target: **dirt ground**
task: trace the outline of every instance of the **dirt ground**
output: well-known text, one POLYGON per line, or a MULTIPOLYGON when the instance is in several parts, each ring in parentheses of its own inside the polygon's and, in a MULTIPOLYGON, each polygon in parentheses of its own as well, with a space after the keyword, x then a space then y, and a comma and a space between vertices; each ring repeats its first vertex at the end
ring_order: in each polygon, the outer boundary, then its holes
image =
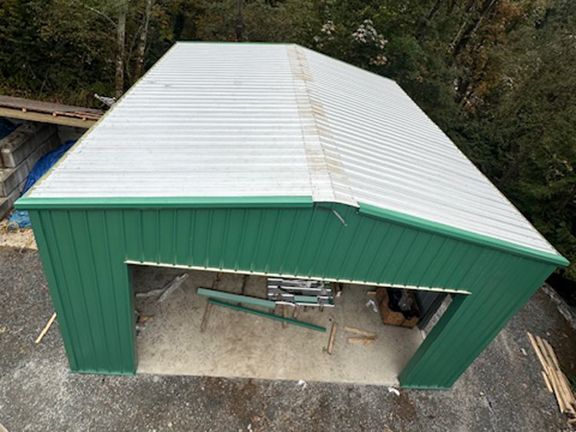
POLYGON ((5 219, 0 221, 0 247, 12 247, 20 249, 30 249, 37 250, 37 247, 33 233, 31 229, 9 229, 7 220, 5 219))
POLYGON ((310 383, 304 388, 293 381, 271 381, 244 379, 142 375, 131 377, 117 377, 73 374, 69 372, 57 324, 52 327, 40 345, 35 345, 34 340, 53 311, 36 250, 0 246, 0 423, 9 431, 350 431, 570 431, 564 418, 559 413, 552 395, 547 392, 540 374, 540 367, 524 334, 527 330, 548 338, 556 349, 567 372, 576 373, 576 332, 558 311, 555 300, 541 290, 514 318, 450 391, 426 391, 400 390, 399 397, 384 386, 310 383))

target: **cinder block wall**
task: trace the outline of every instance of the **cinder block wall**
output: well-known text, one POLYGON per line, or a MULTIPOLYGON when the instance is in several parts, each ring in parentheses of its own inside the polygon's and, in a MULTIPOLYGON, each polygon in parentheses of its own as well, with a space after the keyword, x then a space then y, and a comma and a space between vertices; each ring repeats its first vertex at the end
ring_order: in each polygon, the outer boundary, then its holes
POLYGON ((48 124, 27 122, 21 124, 10 134, 0 141, 0 218, 4 217, 10 210, 13 204, 20 195, 27 177, 34 165, 43 155, 57 147, 60 143, 57 126, 48 124))

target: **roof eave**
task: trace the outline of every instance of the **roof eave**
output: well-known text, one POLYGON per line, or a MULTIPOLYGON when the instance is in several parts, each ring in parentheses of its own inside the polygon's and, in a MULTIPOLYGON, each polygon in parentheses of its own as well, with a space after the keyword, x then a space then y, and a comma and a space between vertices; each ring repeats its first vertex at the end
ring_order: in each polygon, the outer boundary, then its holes
POLYGON ((25 196, 16 201, 15 208, 22 210, 76 209, 105 208, 218 208, 226 207, 235 208, 280 207, 312 207, 313 199, 309 196, 249 196, 243 197, 237 196, 227 197, 223 196, 205 197, 111 197, 77 198, 71 197, 51 198, 29 197, 25 196))
POLYGON ((531 259, 533 259, 560 267, 567 267, 570 263, 566 258, 560 255, 530 248, 499 239, 468 231, 447 225, 427 220, 417 217, 363 203, 359 203, 359 213, 371 216, 391 222, 409 226, 417 229, 435 233, 467 242, 503 251, 531 259))

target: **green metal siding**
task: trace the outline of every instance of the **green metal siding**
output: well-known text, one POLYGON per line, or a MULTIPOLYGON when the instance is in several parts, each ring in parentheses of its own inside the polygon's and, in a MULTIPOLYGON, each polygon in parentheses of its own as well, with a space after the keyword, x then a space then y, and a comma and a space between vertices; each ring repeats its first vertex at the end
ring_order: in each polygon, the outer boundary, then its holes
POLYGON ((517 309, 521 307, 557 265, 544 257, 459 237, 409 220, 396 219, 365 209, 357 209, 341 205, 313 205, 309 203, 288 207, 266 203, 252 208, 233 207, 177 206, 141 208, 117 205, 112 208, 34 209, 30 213, 72 370, 83 372, 134 373, 136 368, 133 306, 127 261, 292 275, 302 277, 353 280, 368 283, 410 285, 468 291, 471 295, 457 297, 439 323, 432 331, 400 377, 403 386, 444 388, 449 387, 492 339, 517 309), (333 210, 346 221, 343 225, 333 210))

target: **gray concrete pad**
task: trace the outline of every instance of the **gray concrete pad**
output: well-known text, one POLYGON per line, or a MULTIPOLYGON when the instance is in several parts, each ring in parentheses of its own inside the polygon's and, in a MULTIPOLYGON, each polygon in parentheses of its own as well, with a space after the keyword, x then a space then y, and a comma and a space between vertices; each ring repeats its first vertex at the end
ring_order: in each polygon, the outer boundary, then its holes
MULTIPOLYGON (((282 323, 245 313, 216 306, 212 310, 205 333, 199 330, 207 302, 206 298, 195 294, 198 287, 211 287, 216 274, 212 272, 190 271, 182 286, 161 304, 155 298, 137 299, 135 307, 150 317, 138 338, 138 373, 144 373, 247 378, 383 385, 398 385, 397 376, 423 340, 420 330, 383 325, 379 314, 366 306, 369 287, 345 284, 341 296, 336 299, 335 307, 322 310, 311 307, 299 312, 298 319, 323 326, 328 330, 324 333, 291 325, 284 327, 282 323), (347 338, 358 335, 345 331, 346 325, 377 334, 376 340, 366 346, 349 344, 347 338), (336 323, 337 327, 333 354, 325 353, 332 323, 336 323)), ((245 294, 262 298, 266 297, 266 277, 250 276, 247 281, 245 294)), ((242 275, 222 274, 218 290, 241 293, 242 275)), ((164 281, 154 287, 150 282, 146 282, 147 288, 162 288, 164 281)), ((142 291, 144 287, 136 287, 136 291, 142 291)))

